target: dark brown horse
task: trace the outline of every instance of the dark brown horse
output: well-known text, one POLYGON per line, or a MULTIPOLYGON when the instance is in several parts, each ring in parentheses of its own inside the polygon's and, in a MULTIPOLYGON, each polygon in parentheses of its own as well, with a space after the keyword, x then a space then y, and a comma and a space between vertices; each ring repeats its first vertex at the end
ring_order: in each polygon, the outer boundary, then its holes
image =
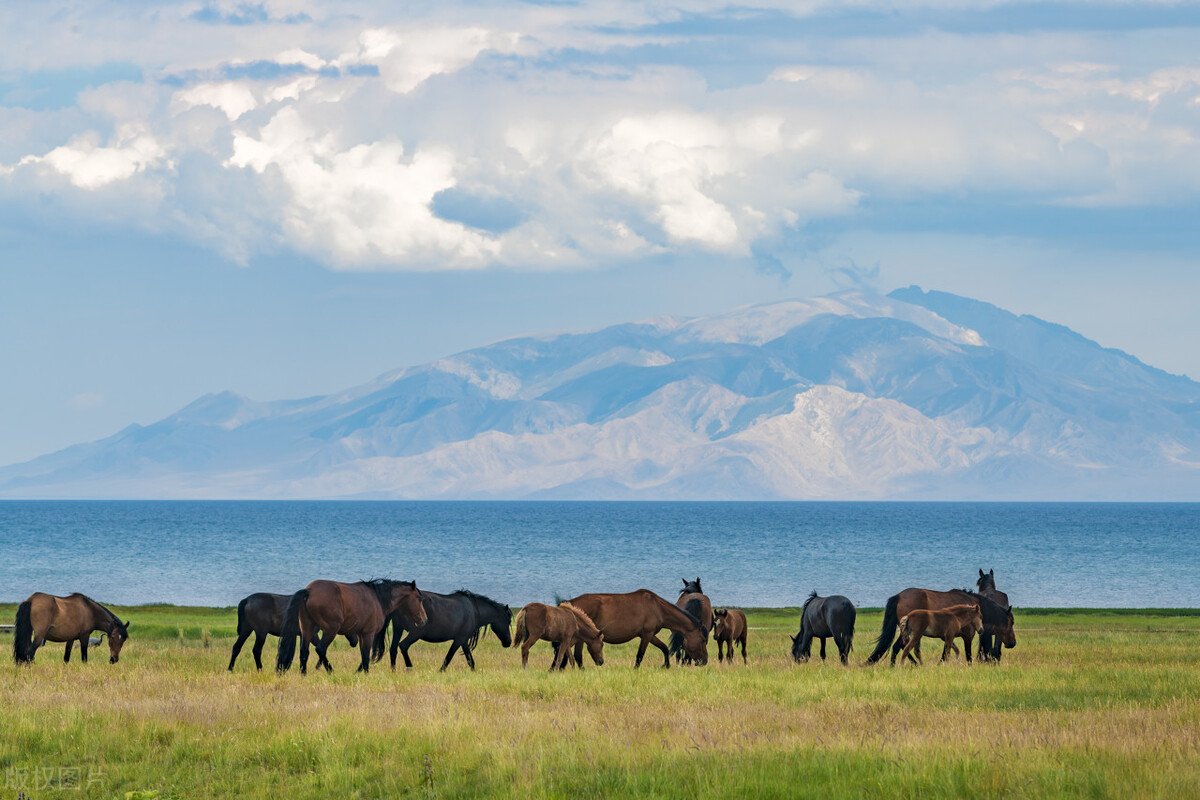
MULTIPOLYGON (((354 583, 317 580, 292 596, 285 611, 284 626, 281 633, 276 666, 278 673, 290 669, 295 653, 297 635, 305 646, 311 643, 318 656, 318 666, 324 665, 327 671, 333 671, 325 653, 337 635, 357 636, 361 659, 358 671, 367 672, 373 655, 376 661, 383 656, 382 646, 376 640, 390 614, 400 610, 414 625, 422 625, 428 620, 421 604, 421 594, 414 583, 381 579, 354 583)), ((307 671, 306 649, 301 649, 301 674, 307 671)))
MULTIPOLYGON (((974 604, 981 610, 984 629, 999 637, 1009 647, 1015 646, 1016 642, 1011 609, 1001 607, 982 595, 966 590, 939 591, 916 588, 908 588, 888 599, 885 609, 882 629, 874 650, 867 660, 867 664, 876 664, 892 647, 891 662, 893 666, 903 646, 898 640, 893 643, 899 619, 914 610, 923 609, 937 610, 963 604, 974 604)), ((971 653, 967 652, 966 659, 971 661, 971 653)), ((919 641, 914 647, 919 651, 919 641)))
MULTIPOLYGON (((711 631, 714 623, 714 619, 712 607, 710 600, 700 589, 700 580, 698 576, 694 582, 682 579, 684 585, 675 604, 679 608, 683 609, 699 619, 707 637, 711 631)), ((691 664, 692 660, 684 652, 682 635, 677 632, 673 632, 669 640, 669 652, 675 656, 677 663, 691 664)))
MULTIPOLYGON (((621 594, 584 594, 568 601, 588 616, 603 634, 605 643, 620 644, 640 637, 640 643, 635 662, 635 668, 640 666, 648 646, 653 643, 664 655, 664 667, 670 667, 669 648, 656 636, 664 627, 683 634, 683 646, 685 653, 701 666, 708 661, 707 635, 699 619, 686 611, 675 606, 648 589, 641 589, 633 592, 621 594)), ((574 657, 577 665, 582 664, 582 643, 576 643, 574 657)))
POLYGON ((579 643, 585 644, 592 659, 598 665, 603 665, 603 635, 588 616, 567 601, 556 607, 538 603, 530 603, 523 607, 517 615, 514 644, 522 644, 521 655, 523 668, 527 667, 529 649, 538 641, 543 640, 559 644, 551 670, 564 667, 572 647, 579 643))
MULTIPOLYGON (((979 577, 977 581, 978 593, 988 598, 1002 607, 1007 608, 1011 607, 1007 594, 997 590, 994 577, 994 570, 990 569, 986 574, 979 568, 979 577)), ((986 629, 980 634, 978 655, 981 661, 990 660, 1000 661, 1002 653, 1001 640, 997 637, 993 637, 992 631, 986 629)), ((1015 646, 1015 638, 1011 644, 1006 644, 1007 647, 1015 646)))
MULTIPOLYGON (((903 645, 901 662, 906 658, 913 662, 912 652, 919 644, 923 636, 943 639, 944 643, 941 661, 945 661, 951 649, 958 653, 954 638, 962 637, 969 664, 973 636, 982 629, 983 624, 981 612, 976 604, 968 603, 937 610, 917 609, 902 617, 898 624, 899 640, 903 645)), ((919 649, 916 649, 916 663, 922 663, 919 649)))
MULTIPOLYGON (((228 670, 232 671, 243 646, 252 633, 256 636, 252 650, 257 670, 262 671, 261 655, 268 635, 279 636, 283 628, 286 608, 292 595, 265 593, 260 592, 249 595, 239 603, 237 614, 237 639, 233 646, 228 670)), ((301 660, 306 662, 308 657, 308 645, 303 644, 301 654, 301 660)), ((345 637, 352 647, 357 647, 358 641, 356 637, 350 635, 345 637)))
POLYGON ((86 663, 90 634, 96 630, 109 637, 110 663, 117 663, 123 645, 128 638, 129 622, 123 622, 112 612, 97 602, 80 593, 60 597, 38 592, 33 594, 18 606, 15 623, 13 651, 14 661, 19 664, 33 662, 37 650, 47 641, 66 642, 63 662, 69 662, 74 643, 79 642, 82 661, 86 663))
POLYGON ((714 629, 714 638, 717 643, 719 662, 726 660, 722 651, 723 647, 727 650, 727 656, 731 663, 733 659, 733 646, 735 642, 740 643, 743 664, 747 662, 746 652, 748 633, 747 617, 740 609, 717 609, 713 611, 715 620, 714 629))

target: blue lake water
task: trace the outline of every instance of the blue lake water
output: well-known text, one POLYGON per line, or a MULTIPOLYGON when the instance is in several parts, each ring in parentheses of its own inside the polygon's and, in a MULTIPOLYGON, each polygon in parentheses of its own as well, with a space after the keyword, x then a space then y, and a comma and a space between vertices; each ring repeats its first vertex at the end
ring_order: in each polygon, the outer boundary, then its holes
POLYGON ((230 606, 252 591, 293 592, 317 577, 351 581, 378 575, 416 581, 419 587, 444 592, 465 586, 513 605, 592 591, 626 591, 646 586, 673 600, 684 576, 699 577, 716 605, 797 606, 811 590, 845 595, 861 606, 879 606, 904 587, 947 588, 973 586, 979 568, 995 570, 998 585, 1019 606, 1200 607, 1200 504, 844 503, 454 502, 300 502, 0 501, 0 601, 20 600, 35 590, 63 594, 79 590, 104 602, 123 604, 155 602, 230 606))

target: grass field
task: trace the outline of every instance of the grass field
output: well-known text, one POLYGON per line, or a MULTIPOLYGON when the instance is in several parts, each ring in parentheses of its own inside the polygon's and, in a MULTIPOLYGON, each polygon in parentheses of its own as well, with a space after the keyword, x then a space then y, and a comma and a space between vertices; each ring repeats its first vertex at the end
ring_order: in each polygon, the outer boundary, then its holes
MULTIPOLYGON (((461 660, 439 675, 444 645, 416 644, 412 672, 376 668, 367 676, 353 674, 357 656, 342 640, 331 651, 335 674, 256 674, 248 645, 233 675, 225 671, 235 625, 235 610, 154 606, 113 610, 134 622, 120 664, 109 666, 105 644, 88 665, 61 663, 62 645, 46 646, 31 668, 0 667, 4 709, 0 713, 0 798, 87 797, 204 798, 709 797, 1200 797, 1200 611, 1017 610, 1018 644, 998 666, 865 667, 791 663, 787 636, 798 628, 797 609, 750 610, 750 666, 716 664, 715 646, 708 667, 662 670, 652 649, 641 670, 633 671, 634 645, 606 646, 606 666, 548 675, 549 645, 535 646, 529 671, 522 672, 518 650, 503 650, 490 635, 479 646, 475 674, 461 660)), ((880 613, 863 610, 858 619, 855 664, 863 661, 879 629, 880 613)), ((0 620, 11 621, 15 607, 0 604, 0 620)))

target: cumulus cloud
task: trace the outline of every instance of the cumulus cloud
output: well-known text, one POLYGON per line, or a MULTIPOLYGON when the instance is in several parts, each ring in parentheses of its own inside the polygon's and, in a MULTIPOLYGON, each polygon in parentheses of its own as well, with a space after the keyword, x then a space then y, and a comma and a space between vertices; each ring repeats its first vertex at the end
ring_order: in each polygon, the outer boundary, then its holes
MULTIPOLYGON (((693 252, 751 261, 769 273, 788 274, 780 249, 819 219, 853 218, 862 206, 976 195, 1007 204, 1109 205, 1195 202, 1200 184, 1200 74, 1185 44, 1148 51, 1137 32, 1100 39, 1085 32, 966 34, 902 27, 889 37, 811 34, 799 49, 786 30, 727 40, 711 31, 757 14, 840 14, 838 7, 763 3, 734 12, 707 0, 651 7, 635 2, 568 7, 494 2, 409 9, 354 1, 337 14, 305 0, 127 8, 115 15, 85 4, 68 10, 0 10, 0 69, 37 71, 49 51, 65 63, 95 64, 136 57, 143 80, 80 88, 73 106, 0 112, 0 184, 103 199, 144 188, 158 206, 128 211, 126 224, 172 231, 244 260, 264 251, 293 250, 339 269, 456 269, 492 266, 563 268, 693 252), (734 78, 713 73, 724 61, 696 56, 699 42, 706 48, 741 48, 728 59, 754 65, 734 78), (72 49, 53 13, 91 33, 72 49), (43 26, 42 51, 24 44, 43 26)), ((105 219, 119 225, 119 203, 105 219)))

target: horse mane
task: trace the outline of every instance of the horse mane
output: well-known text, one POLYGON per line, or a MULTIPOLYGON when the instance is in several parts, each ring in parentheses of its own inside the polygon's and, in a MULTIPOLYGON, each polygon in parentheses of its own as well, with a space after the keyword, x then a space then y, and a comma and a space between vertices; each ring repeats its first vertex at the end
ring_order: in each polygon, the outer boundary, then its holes
POLYGON ((388 604, 388 592, 395 586, 403 586, 414 587, 416 583, 409 581, 401 581, 384 578, 374 578, 372 579, 360 581, 361 584, 366 586, 374 592, 378 602, 382 608, 386 608, 388 604))
POLYGON ((802 607, 802 614, 807 611, 808 607, 815 601, 819 598, 816 590, 814 589, 805 601, 802 607))
POLYGON ((589 638, 594 638, 601 633, 592 619, 580 609, 568 602, 561 602, 558 607, 566 609, 577 617, 580 626, 584 628, 587 633, 589 638))
POLYGON ((92 598, 79 592, 75 592, 68 596, 74 598, 76 597, 96 606, 109 616, 110 630, 114 625, 119 626, 124 629, 124 623, 122 623, 117 615, 105 606, 92 598))
POLYGON ((509 606, 486 596, 471 591, 466 589, 458 589, 454 594, 460 595, 472 600, 485 603, 493 607, 499 613, 506 616, 508 621, 511 623, 512 617, 512 612, 509 606))
POLYGON ((1011 611, 990 598, 977 592, 966 589, 959 590, 960 591, 970 596, 978 602, 981 612, 986 616, 990 614, 995 617, 1002 616, 1006 619, 1011 611))

